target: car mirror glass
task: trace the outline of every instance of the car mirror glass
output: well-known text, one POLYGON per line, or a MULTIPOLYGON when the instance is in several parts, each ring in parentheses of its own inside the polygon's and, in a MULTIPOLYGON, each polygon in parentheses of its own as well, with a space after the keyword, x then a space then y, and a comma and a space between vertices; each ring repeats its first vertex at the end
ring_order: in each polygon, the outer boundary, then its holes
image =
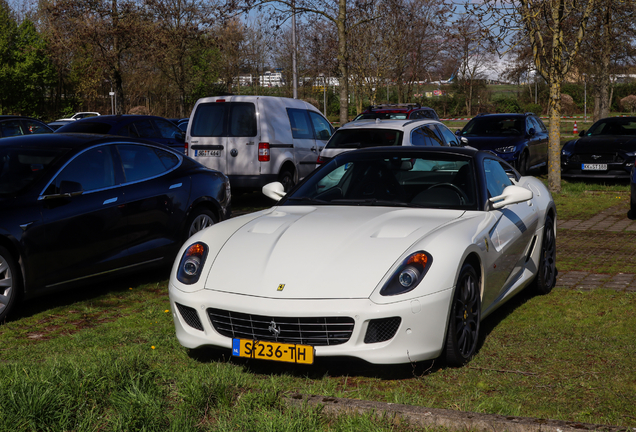
POLYGON ((269 198, 274 199, 272 200, 278 201, 286 195, 284 190, 284 186, 279 182, 273 182, 266 185, 262 187, 262 193, 269 198))
POLYGON ((536 133, 534 128, 530 128, 528 131, 528 133, 530 136, 534 136, 535 134, 536 133))
POLYGON ((519 186, 511 185, 505 188, 501 196, 494 197, 489 199, 492 209, 498 209, 508 205, 522 202, 527 201, 533 198, 533 193, 529 190, 519 186))

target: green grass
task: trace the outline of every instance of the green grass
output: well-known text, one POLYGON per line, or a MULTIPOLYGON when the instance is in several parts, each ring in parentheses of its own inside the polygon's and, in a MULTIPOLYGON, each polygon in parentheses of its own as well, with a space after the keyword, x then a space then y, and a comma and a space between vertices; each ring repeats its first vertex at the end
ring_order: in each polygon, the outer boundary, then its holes
POLYGON ((228 358, 229 352, 204 350, 190 351, 177 344, 164 281, 128 286, 120 282, 98 290, 96 296, 73 302, 76 292, 55 300, 60 304, 50 308, 51 299, 34 300, 20 318, 0 327, 0 401, 0 431, 111 430, 115 431, 300 430, 414 430, 407 424, 394 425, 388 418, 378 423, 370 416, 331 416, 316 408, 293 408, 285 405, 282 396, 296 392, 498 414, 535 417, 636 427, 635 341, 631 333, 636 324, 636 294, 601 290, 586 293, 556 288, 550 295, 537 297, 519 296, 483 322, 484 340, 476 358, 465 368, 449 369, 436 362, 387 367, 373 366, 357 361, 318 361, 314 366, 291 367, 274 363, 228 358))
MULTIPOLYGON (((625 213, 627 213, 629 204, 629 193, 630 189, 629 182, 623 181, 597 181, 599 182, 569 181, 563 179, 561 185, 563 190, 558 194, 553 194, 553 198, 557 207, 558 220, 568 220, 572 219, 581 220, 587 220, 604 210, 615 207, 624 208, 625 213)), ((547 174, 539 177, 547 183, 547 174)))

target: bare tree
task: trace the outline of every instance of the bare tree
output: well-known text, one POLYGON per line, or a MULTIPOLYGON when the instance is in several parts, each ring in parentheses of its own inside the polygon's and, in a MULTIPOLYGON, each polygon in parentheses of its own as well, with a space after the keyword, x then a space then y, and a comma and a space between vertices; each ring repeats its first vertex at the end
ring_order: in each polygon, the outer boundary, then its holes
POLYGON ((572 66, 581 46, 588 21, 594 10, 597 0, 513 0, 505 2, 494 0, 485 0, 477 4, 466 4, 467 10, 472 11, 480 23, 484 26, 483 31, 490 33, 497 45, 510 48, 513 34, 520 32, 529 39, 536 69, 549 84, 549 168, 548 175, 549 189, 556 193, 561 192, 560 149, 561 85, 572 66))

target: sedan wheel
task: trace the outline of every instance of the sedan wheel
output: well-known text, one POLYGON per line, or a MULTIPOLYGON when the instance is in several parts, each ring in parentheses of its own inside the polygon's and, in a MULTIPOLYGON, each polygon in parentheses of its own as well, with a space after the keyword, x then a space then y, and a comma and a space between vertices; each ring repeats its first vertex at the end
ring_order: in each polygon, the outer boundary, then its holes
POLYGON ((555 285, 557 272, 556 265, 556 244, 554 232, 554 223, 552 217, 547 216, 544 228, 544 232, 540 259, 538 273, 534 280, 533 287, 536 293, 541 294, 546 294, 550 292, 555 285))
POLYGON ((527 175, 529 171, 529 164, 528 153, 525 151, 523 151, 519 158, 518 164, 519 170, 518 168, 519 172, 523 177, 527 175))
POLYGON ((466 263, 460 272, 452 303, 446 341, 446 361, 449 366, 458 367, 467 363, 475 354, 478 342, 481 310, 481 302, 480 281, 473 267, 466 263))
POLYGON ((18 283, 16 266, 13 258, 5 248, 0 247, 0 322, 5 320, 16 302, 16 298, 18 294, 18 283))
POLYGON ((192 215, 188 224, 187 239, 193 235, 198 232, 215 224, 216 223, 216 219, 213 213, 209 210, 205 209, 203 209, 196 211, 192 215))

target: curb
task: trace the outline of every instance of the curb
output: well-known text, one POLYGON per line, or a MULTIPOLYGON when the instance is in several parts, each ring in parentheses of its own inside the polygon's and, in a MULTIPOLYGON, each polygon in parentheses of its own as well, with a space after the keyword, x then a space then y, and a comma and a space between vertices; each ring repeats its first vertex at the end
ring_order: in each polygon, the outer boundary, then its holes
POLYGON ((597 425, 574 422, 476 413, 379 402, 366 401, 313 395, 292 394, 282 399, 289 406, 301 407, 306 405, 317 406, 322 406, 325 412, 336 414, 371 414, 379 416, 392 418, 393 423, 398 424, 402 421, 406 421, 410 424, 421 427, 441 427, 453 430, 488 432, 497 431, 522 432, 572 432, 591 431, 614 432, 627 432, 636 431, 636 428, 629 428, 606 425, 597 425))

